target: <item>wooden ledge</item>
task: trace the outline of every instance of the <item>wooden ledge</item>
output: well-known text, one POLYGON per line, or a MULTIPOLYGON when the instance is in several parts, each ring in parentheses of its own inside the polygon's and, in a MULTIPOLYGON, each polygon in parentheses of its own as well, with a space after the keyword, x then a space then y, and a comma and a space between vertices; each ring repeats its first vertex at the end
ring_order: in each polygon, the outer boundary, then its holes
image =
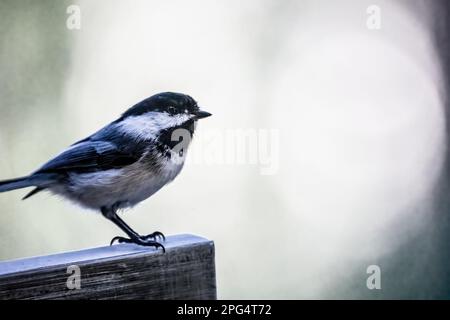
POLYGON ((122 244, 51 255, 0 262, 0 299, 216 299, 216 286, 214 254, 214 242, 201 237, 192 235, 175 235, 167 237, 164 243, 166 253, 156 249, 130 244, 122 244))

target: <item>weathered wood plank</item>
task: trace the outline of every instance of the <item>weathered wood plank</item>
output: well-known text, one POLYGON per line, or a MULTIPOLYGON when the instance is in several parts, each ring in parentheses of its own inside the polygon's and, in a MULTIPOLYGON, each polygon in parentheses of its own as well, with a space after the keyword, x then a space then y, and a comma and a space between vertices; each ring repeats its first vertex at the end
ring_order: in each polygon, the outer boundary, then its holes
POLYGON ((160 250, 129 244, 122 244, 59 254, 4 262, 0 262, 0 299, 216 299, 216 287, 214 253, 214 242, 194 235, 176 235, 169 236, 164 244, 166 248, 165 254, 160 250), (71 275, 74 280, 73 269, 68 274, 68 267, 73 265, 78 266, 80 271, 80 289, 68 289, 67 282, 71 275))

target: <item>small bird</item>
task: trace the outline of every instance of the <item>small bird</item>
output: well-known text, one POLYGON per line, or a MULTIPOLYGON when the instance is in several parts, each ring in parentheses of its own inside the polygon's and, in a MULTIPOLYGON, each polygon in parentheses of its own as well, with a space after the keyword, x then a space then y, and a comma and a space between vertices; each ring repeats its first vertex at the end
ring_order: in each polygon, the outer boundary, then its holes
POLYGON ((0 182, 0 192, 34 186, 35 188, 22 199, 26 199, 41 191, 45 190, 70 200, 83 207, 100 211, 104 217, 116 224, 128 237, 115 236, 110 242, 129 243, 165 249, 158 239, 166 240, 164 236, 159 230, 145 236, 139 235, 118 216, 117 210, 131 207, 148 198, 176 177, 180 172, 184 164, 187 149, 194 132, 197 120, 208 117, 210 113, 200 110, 195 100, 189 96, 181 93, 165 92, 151 96, 131 107, 119 118, 85 139, 77 142, 27 176, 0 182))

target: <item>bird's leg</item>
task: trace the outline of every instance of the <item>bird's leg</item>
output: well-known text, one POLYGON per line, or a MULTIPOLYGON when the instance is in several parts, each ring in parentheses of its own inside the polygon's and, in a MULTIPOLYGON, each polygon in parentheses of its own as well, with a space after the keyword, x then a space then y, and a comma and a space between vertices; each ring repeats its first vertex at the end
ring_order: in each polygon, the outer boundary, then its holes
POLYGON ((159 237, 160 239, 165 240, 164 235, 160 232, 157 231, 153 233, 146 236, 141 236, 137 233, 120 218, 117 214, 117 206, 109 207, 102 207, 101 209, 102 215, 106 218, 111 221, 127 234, 129 238, 122 237, 118 236, 114 237, 111 241, 111 246, 116 240, 120 243, 134 243, 140 245, 147 246, 151 246, 157 248, 162 248, 165 253, 165 249, 163 245, 156 241, 159 237))

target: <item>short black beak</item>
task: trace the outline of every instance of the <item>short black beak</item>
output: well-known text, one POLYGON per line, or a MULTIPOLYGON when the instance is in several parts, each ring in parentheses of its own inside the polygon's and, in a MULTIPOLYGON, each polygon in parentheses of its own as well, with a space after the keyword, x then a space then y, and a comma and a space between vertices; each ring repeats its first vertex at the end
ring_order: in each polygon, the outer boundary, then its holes
POLYGON ((212 115, 212 114, 205 111, 199 111, 201 110, 197 111, 193 114, 195 115, 194 119, 200 119, 208 117, 212 115))

